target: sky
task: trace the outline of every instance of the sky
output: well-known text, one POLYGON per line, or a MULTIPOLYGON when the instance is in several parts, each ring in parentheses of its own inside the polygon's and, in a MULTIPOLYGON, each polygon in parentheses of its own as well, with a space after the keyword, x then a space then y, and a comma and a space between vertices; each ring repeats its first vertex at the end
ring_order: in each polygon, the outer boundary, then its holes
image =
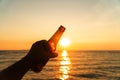
POLYGON ((34 42, 40 40, 44 39, 48 40, 54 33, 58 28, 61 24, 62 25, 67 28, 66 29, 65 33, 63 34, 62 38, 65 37, 71 40, 71 45, 69 45, 67 49, 72 50, 120 50, 120 0, 0 0, 0 50, 14 50, 29 49, 34 42))

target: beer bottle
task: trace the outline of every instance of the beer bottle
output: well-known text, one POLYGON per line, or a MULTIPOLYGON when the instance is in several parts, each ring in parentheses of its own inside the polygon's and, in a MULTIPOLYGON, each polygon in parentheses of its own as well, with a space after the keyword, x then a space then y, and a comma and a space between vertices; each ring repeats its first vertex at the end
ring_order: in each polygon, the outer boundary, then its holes
POLYGON ((52 49, 52 51, 55 51, 56 49, 57 44, 60 39, 60 38, 65 30, 65 28, 61 25, 58 29, 48 41, 48 42, 52 49))

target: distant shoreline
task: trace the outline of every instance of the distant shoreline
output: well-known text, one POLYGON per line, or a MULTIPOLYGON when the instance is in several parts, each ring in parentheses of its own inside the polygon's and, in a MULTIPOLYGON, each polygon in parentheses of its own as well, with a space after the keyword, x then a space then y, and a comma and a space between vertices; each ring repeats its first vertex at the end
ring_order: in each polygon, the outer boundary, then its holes
MULTIPOLYGON (((87 52, 91 52, 96 51, 97 52, 110 51, 114 51, 112 52, 116 51, 114 52, 118 51, 119 53, 120 50, 68 50, 66 51, 75 52, 73 51, 77 52, 81 51, 85 52, 83 51, 87 52)), ((3 51, 29 51, 29 49, 23 49, 19 50, 0 50, 0 52, 3 51)), ((64 51, 62 50, 56 50, 59 51, 64 51)))

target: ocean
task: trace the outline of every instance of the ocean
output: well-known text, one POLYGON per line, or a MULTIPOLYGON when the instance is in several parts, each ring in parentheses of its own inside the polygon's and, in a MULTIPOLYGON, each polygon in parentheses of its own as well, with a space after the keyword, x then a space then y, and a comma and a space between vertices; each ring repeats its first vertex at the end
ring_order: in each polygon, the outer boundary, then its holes
MULTIPOLYGON (((40 73, 35 73, 31 71, 28 71, 22 79, 23 80, 120 80, 120 51, 70 51, 62 50, 64 51, 59 51, 59 56, 56 58, 50 59, 49 61, 40 73)), ((21 59, 22 57, 26 55, 28 51, 26 50, 1 50, 0 53, 0 71, 21 59)))

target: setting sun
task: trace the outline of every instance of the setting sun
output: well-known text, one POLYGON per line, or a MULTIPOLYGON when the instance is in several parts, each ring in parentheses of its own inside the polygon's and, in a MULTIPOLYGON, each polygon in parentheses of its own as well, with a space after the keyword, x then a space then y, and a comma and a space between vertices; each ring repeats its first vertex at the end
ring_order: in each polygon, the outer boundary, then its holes
POLYGON ((60 45, 64 47, 68 46, 70 44, 70 40, 66 38, 62 38, 60 42, 60 45))

